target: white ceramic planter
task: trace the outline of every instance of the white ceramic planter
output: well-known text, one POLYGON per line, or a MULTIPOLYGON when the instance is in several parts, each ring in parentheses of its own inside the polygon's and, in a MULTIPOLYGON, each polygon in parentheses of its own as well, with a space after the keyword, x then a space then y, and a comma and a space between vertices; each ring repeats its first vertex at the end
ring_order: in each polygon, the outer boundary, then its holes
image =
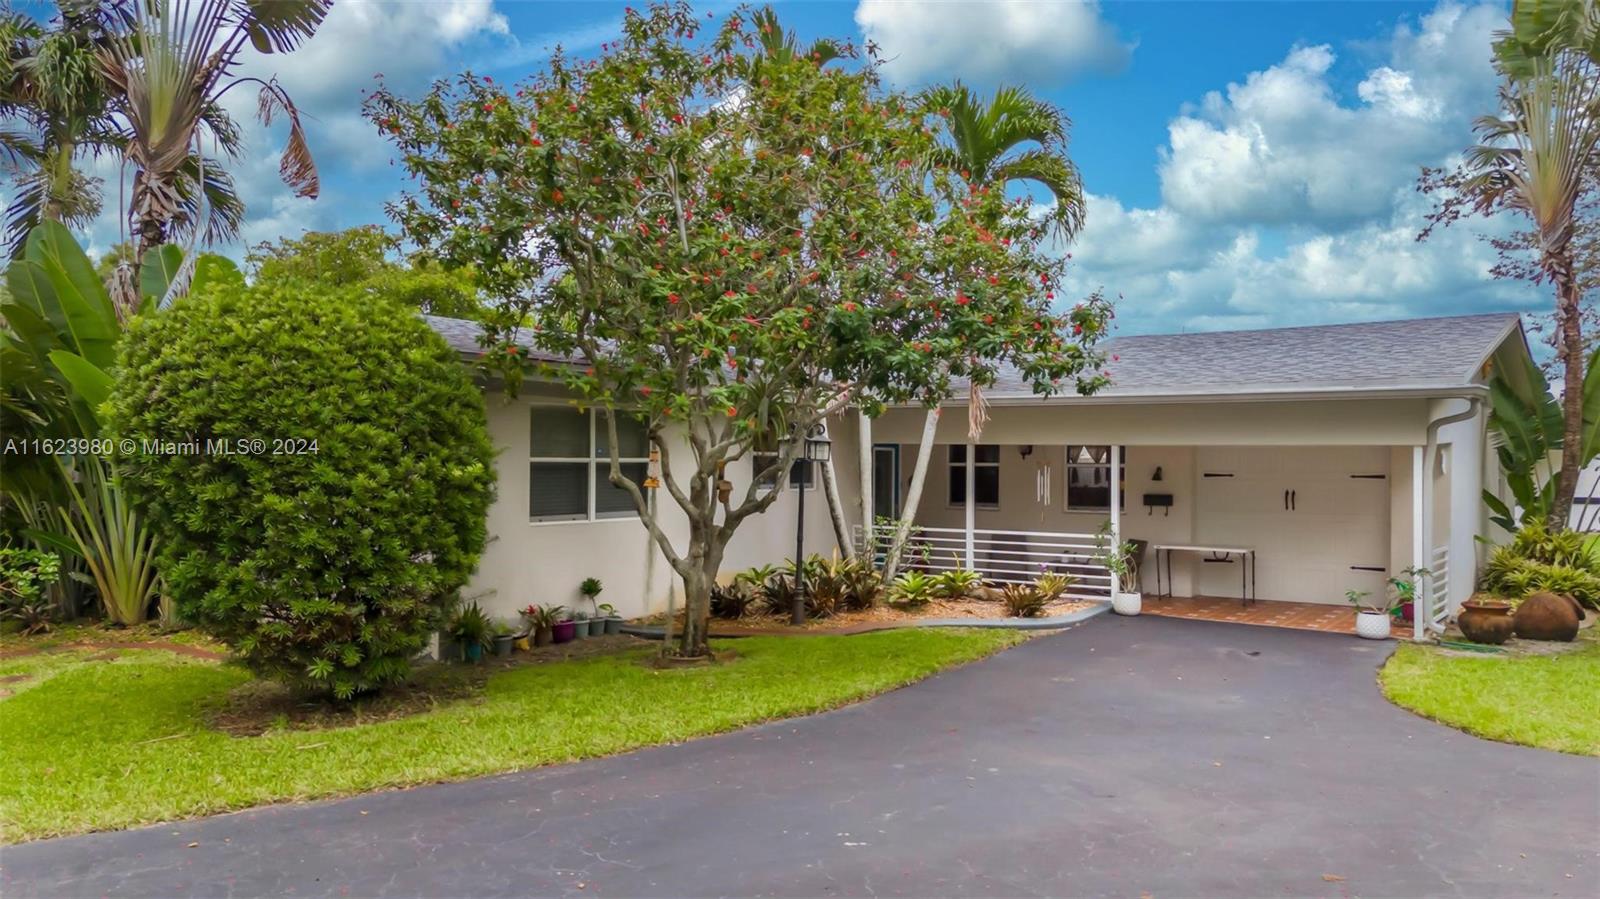
POLYGON ((1356 632, 1358 636, 1366 639, 1379 640, 1390 638, 1391 630, 1391 619, 1387 613, 1362 611, 1357 613, 1356 622, 1356 632))
POLYGON ((1135 592, 1131 593, 1120 592, 1113 595, 1112 604, 1113 611, 1120 615, 1133 616, 1140 614, 1142 606, 1142 594, 1135 592))

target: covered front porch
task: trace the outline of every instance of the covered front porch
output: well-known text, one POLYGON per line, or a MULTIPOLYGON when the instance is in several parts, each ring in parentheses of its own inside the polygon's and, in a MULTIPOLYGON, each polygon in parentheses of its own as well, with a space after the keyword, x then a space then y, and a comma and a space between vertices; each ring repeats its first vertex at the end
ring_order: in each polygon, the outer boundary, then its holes
MULTIPOLYGON (((1149 612, 1349 632, 1354 619, 1346 591, 1382 594, 1389 578, 1409 568, 1427 568, 1431 613, 1442 620, 1470 587, 1473 548, 1468 544, 1465 583, 1451 582, 1451 509, 1472 486, 1451 477, 1453 468, 1477 469, 1482 459, 1455 446, 1369 443, 1236 444, 1213 432, 1207 444, 1043 442, 1072 428, 1073 418, 1108 417, 1102 409, 997 409, 985 431, 1010 442, 967 442, 964 420, 939 421, 915 514, 905 567, 935 571, 966 567, 997 583, 1030 581, 1046 571, 1073 576, 1075 598, 1106 599, 1114 589, 1141 591, 1149 612), (1105 545, 1126 540, 1136 547, 1138 563, 1133 585, 1119 585, 1100 560, 1105 545), (1015 440, 1037 432, 1037 444, 1015 440)), ((869 430, 871 523, 856 527, 858 540, 870 534, 883 546, 910 500, 919 444, 911 439, 912 410, 893 410, 869 430)), ((1234 404, 1210 407, 1210 413, 1232 417, 1242 439, 1265 431, 1248 426, 1263 410, 1234 404)), ((1121 436, 1090 421, 1080 429, 1084 437, 1121 436)), ((1163 418, 1164 406, 1141 408, 1150 419, 1163 418)), ((1410 410, 1426 422, 1425 403, 1410 410)))

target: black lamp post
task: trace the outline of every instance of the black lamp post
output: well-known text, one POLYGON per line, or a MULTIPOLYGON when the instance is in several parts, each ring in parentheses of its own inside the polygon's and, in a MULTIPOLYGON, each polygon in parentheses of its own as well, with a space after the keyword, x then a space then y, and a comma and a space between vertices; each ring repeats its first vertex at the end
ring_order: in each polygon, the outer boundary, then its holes
POLYGON ((802 456, 793 463, 802 466, 800 484, 797 494, 797 527, 795 569, 795 591, 792 613, 792 625, 803 626, 806 620, 804 535, 805 489, 813 477, 812 463, 817 462, 825 463, 831 460, 831 442, 827 437, 825 425, 816 424, 803 441, 802 456))

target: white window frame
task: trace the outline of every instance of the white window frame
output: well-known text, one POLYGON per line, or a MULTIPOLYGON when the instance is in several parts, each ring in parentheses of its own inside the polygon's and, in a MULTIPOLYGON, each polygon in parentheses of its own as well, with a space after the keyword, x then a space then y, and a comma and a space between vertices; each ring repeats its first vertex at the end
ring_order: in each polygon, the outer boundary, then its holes
MULTIPOLYGON (((1062 447, 1064 465, 1063 470, 1063 508, 1065 512, 1086 513, 1110 513, 1110 506, 1072 506, 1070 500, 1071 475, 1074 469, 1101 469, 1105 471, 1108 491, 1110 486, 1110 468, 1109 455, 1113 445, 1077 444, 1069 444, 1062 447), (1108 453, 1108 462, 1104 464, 1074 462, 1072 448, 1081 446, 1104 446, 1108 453)), ((1127 467, 1126 447, 1120 455, 1119 509, 1126 510, 1127 467)))
MULTIPOLYGON (((977 501, 974 486, 974 508, 988 510, 998 510, 1002 484, 1001 461, 1003 457, 1003 445, 995 444, 990 445, 974 444, 972 447, 974 454, 973 466, 974 470, 974 485, 976 481, 976 469, 991 468, 996 469, 996 500, 993 504, 977 501), (982 446, 996 446, 996 456, 993 462, 978 461, 977 449, 982 446)), ((967 449, 966 444, 947 444, 946 449, 946 491, 947 508, 957 509, 966 507, 965 496, 958 499, 948 496, 954 481, 954 472, 959 469, 965 474, 966 462, 955 462, 952 458, 955 448, 967 449)))
MULTIPOLYGON (((639 518, 637 510, 598 513, 596 507, 597 486, 603 470, 609 484, 610 456, 598 457, 598 421, 600 410, 592 408, 585 413, 588 420, 589 458, 533 456, 530 444, 529 469, 529 500, 531 505, 533 463, 587 464, 587 507, 585 512, 562 515, 535 516, 529 509, 529 523, 535 525, 588 523, 639 518)), ((560 403, 532 403, 529 407, 530 436, 533 417, 543 411, 559 410, 572 411, 570 407, 560 403)), ((649 459, 645 457, 620 457, 620 463, 642 463, 648 465, 649 459)))
MULTIPOLYGON (((810 477, 800 484, 796 484, 796 479, 799 475, 803 459, 797 458, 791 461, 791 467, 788 472, 789 489, 809 491, 816 489, 818 476, 815 470, 810 471, 810 477)), ((750 456, 752 481, 781 454, 775 452, 763 452, 751 451, 750 456)), ((764 496, 776 489, 777 485, 759 485, 757 495, 764 496)))

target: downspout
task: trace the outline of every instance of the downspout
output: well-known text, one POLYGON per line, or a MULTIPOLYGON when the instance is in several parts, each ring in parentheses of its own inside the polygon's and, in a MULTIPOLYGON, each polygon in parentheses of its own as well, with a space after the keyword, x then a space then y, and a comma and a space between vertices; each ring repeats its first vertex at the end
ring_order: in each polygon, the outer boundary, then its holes
MULTIPOLYGON (((1445 426, 1471 420, 1478 415, 1482 399, 1476 394, 1454 397, 1466 400, 1469 406, 1465 410, 1432 420, 1427 426, 1422 475, 1422 507, 1417 512, 1421 519, 1422 546, 1415 549, 1413 555, 1431 563, 1433 557, 1432 532, 1434 500, 1433 493, 1434 470, 1437 463, 1439 431, 1445 426)), ((1414 616, 1414 638, 1421 639, 1430 629, 1442 634, 1444 629, 1434 624, 1432 611, 1434 598, 1431 578, 1424 578, 1417 586, 1421 600, 1414 616)), ((1476 576, 1475 565, 1471 575, 1476 576)))

